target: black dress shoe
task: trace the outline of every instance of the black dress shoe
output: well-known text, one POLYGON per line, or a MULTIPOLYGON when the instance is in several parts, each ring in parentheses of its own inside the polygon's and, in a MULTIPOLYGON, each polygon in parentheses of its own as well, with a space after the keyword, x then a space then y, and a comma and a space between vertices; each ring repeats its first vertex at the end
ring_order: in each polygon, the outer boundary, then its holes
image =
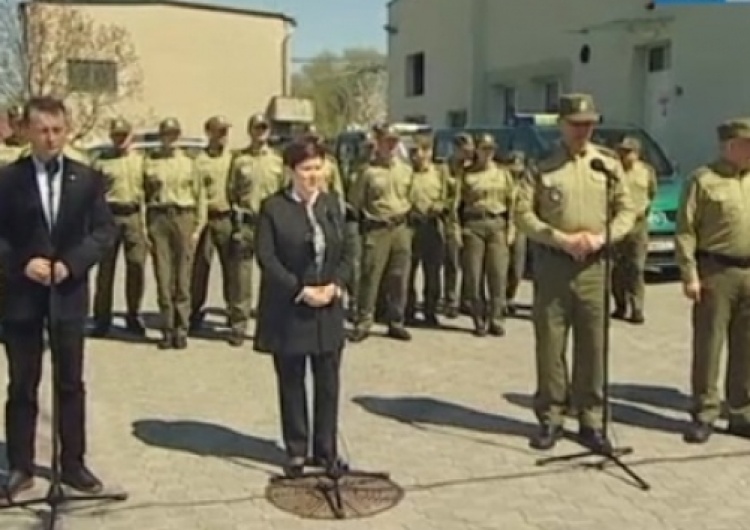
POLYGON ((310 460, 310 465, 324 469, 329 476, 340 476, 349 471, 350 469, 349 465, 346 461, 339 457, 333 458, 328 458, 316 456, 310 460))
POLYGON ((544 451, 552 449, 556 444, 558 440, 562 438, 563 434, 563 430, 561 426, 555 425, 545 424, 540 426, 538 432, 529 439, 529 446, 534 449, 544 451))
POLYGON ((172 349, 174 346, 174 335, 172 332, 164 331, 160 339, 157 344, 157 349, 163 350, 172 349))
POLYGON ((727 430, 728 433, 734 436, 745 438, 750 438, 750 424, 742 422, 734 422, 730 420, 727 430))
POLYGON ((103 484, 89 469, 83 466, 72 469, 63 469, 61 476, 61 482, 65 485, 84 493, 95 494, 101 493, 104 489, 103 484))
POLYGON ((99 322, 95 322, 94 326, 91 330, 89 335, 93 338, 103 338, 109 335, 111 328, 111 322, 101 321, 99 322))
POLYGON ((440 323, 437 315, 432 313, 425 314, 423 325, 430 328, 436 328, 440 327, 440 323))
POLYGON ((20 493, 31 489, 34 485, 34 480, 33 475, 22 471, 12 470, 9 474, 6 482, 3 487, 3 494, 7 500, 11 501, 20 493))
POLYGON ((362 342, 368 338, 369 338, 370 334, 369 330, 361 328, 356 328, 349 334, 349 341, 356 343, 362 342))
POLYGON ((452 307, 447 307, 444 312, 444 314, 445 318, 453 320, 458 318, 459 316, 459 311, 457 307, 451 306, 452 307))
POLYGON ((474 327, 473 334, 478 337, 485 337, 488 332, 487 323, 483 319, 477 318, 473 318, 474 327))
POLYGON ((713 424, 698 421, 690 424, 683 435, 683 439, 686 443, 697 444, 702 444, 707 442, 713 433, 714 429, 713 424))
POLYGON ((129 315, 125 317, 126 330, 132 334, 141 337, 145 337, 146 333, 146 329, 144 324, 141 319, 138 315, 129 315))
POLYGON ((173 348, 177 350, 182 350, 187 349, 188 344, 187 337, 185 333, 176 333, 173 338, 173 348))
POLYGON ((491 336, 500 337, 504 337, 506 333, 504 326, 498 323, 491 323, 489 326, 488 331, 491 336))
POLYGON ((400 324, 393 324, 388 327, 387 336, 396 340, 403 341, 411 341, 412 337, 408 330, 404 326, 400 324))
POLYGON ((288 478, 299 478, 303 474, 306 461, 305 457, 290 457, 283 467, 284 475, 288 478))
POLYGON ((603 454, 612 454, 613 448, 609 440, 605 436, 602 430, 589 427, 581 427, 579 430, 579 442, 585 447, 596 453, 603 454))
POLYGON ((617 308, 611 313, 611 318, 619 320, 624 320, 626 316, 626 309, 624 308, 617 308))
POLYGON ((630 321, 633 324, 640 325, 645 323, 645 319, 644 315, 642 311, 634 311, 631 316, 630 321))
POLYGON ((244 343, 245 337, 243 332, 237 331, 233 331, 230 335, 228 339, 228 344, 233 347, 241 347, 244 343))

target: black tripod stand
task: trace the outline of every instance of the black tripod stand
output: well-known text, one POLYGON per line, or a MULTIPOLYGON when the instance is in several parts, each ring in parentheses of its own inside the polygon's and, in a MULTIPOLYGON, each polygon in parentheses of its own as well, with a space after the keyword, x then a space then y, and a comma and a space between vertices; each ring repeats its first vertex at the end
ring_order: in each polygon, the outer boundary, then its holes
MULTIPOLYGON (((610 409, 609 376, 610 362, 611 288, 612 252, 612 244, 611 223, 614 217, 612 194, 612 184, 618 177, 606 167, 601 159, 594 159, 591 163, 591 169, 605 176, 605 192, 606 196, 604 246, 604 292, 603 347, 603 436, 605 441, 609 440, 609 429, 611 420, 610 409)), ((552 463, 568 462, 592 456, 602 457, 602 461, 588 466, 596 469, 603 470, 608 462, 615 465, 633 479, 640 489, 649 491, 650 485, 622 461, 622 457, 634 453, 633 449, 629 447, 622 447, 616 448, 608 445, 606 448, 594 449, 572 454, 541 459, 537 461, 537 465, 542 466, 552 463)))
MULTIPOLYGON (((44 526, 45 530, 54 530, 57 526, 60 506, 73 502, 92 501, 125 501, 128 496, 126 492, 90 494, 66 494, 63 488, 61 479, 60 458, 59 371, 58 325, 60 321, 57 306, 57 290, 55 284, 54 260, 52 262, 46 323, 47 325, 48 343, 52 361, 52 398, 51 419, 52 439, 51 448, 51 473, 49 490, 45 496, 18 501, 8 498, 6 504, 0 505, 0 510, 5 510, 13 508, 24 508, 41 505, 47 505, 50 509, 47 520, 44 526)), ((54 221, 56 217, 56 206, 54 188, 54 178, 60 171, 60 164, 55 159, 54 164, 50 163, 46 166, 48 181, 48 193, 47 193, 51 232, 54 233, 54 221)), ((64 178, 63 174, 57 178, 64 178)))

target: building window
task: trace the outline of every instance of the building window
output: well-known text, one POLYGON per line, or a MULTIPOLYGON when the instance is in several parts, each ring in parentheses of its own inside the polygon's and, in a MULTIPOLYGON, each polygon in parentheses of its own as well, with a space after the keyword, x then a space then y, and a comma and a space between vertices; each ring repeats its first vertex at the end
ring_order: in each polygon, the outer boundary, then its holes
POLYGON ((420 52, 407 56, 406 61, 406 96, 422 96, 425 92, 425 54, 420 52))
POLYGON ((427 125, 427 117, 424 115, 406 115, 403 121, 406 123, 423 125, 427 125))
POLYGON ((447 115, 446 122, 447 127, 452 128, 462 128, 466 126, 468 121, 468 115, 467 110, 464 109, 460 110, 454 110, 448 111, 447 115))
POLYGON ((509 123, 515 116, 517 109, 517 99, 518 97, 516 88, 511 86, 502 86, 501 91, 503 110, 503 118, 506 123, 509 123))
POLYGON ((561 91, 559 80, 549 80, 542 83, 542 100, 544 111, 550 113, 554 113, 558 111, 559 100, 561 91))
POLYGON ((667 44, 649 48, 647 51, 647 69, 649 73, 665 71, 670 69, 671 65, 671 47, 667 44))
POLYGON ((68 87, 71 92, 76 93, 116 93, 118 89, 118 72, 117 63, 113 61, 97 60, 77 60, 68 60, 67 65, 68 87))

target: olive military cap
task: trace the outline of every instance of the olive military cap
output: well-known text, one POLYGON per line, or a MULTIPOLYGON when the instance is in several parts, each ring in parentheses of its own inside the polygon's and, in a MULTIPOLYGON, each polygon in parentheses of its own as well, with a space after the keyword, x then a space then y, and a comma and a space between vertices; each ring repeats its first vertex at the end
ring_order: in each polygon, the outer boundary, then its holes
POLYGON ((221 115, 217 115, 211 117, 205 122, 204 127, 205 130, 219 130, 228 129, 231 125, 227 118, 221 115))
POLYGON ((523 171, 525 168, 526 160, 526 156, 524 152, 519 150, 513 150, 508 153, 507 159, 507 163, 513 171, 523 171))
POLYGON ((740 118, 734 119, 721 124, 718 128, 718 136, 720 141, 726 141, 734 139, 750 139, 750 118, 740 118))
POLYGON ((127 134, 131 132, 132 128, 131 124, 126 120, 122 118, 116 118, 111 120, 109 130, 111 134, 127 134))
POLYGON ((249 118, 248 123, 248 128, 253 128, 257 126, 263 125, 268 126, 269 122, 265 114, 261 113, 256 113, 249 118))
POLYGON ((559 102, 559 114, 560 118, 570 122, 587 123, 600 121, 600 115, 597 110, 592 96, 588 94, 577 93, 566 94, 561 96, 559 102))
POLYGON ((481 133, 476 138, 476 145, 477 149, 495 149, 497 146, 496 141, 493 135, 486 133, 481 133))
POLYGON ((474 140, 470 134, 465 132, 462 132, 455 135, 453 140, 455 145, 461 147, 470 149, 474 148, 474 140))
POLYGON ((617 143, 615 147, 619 150, 626 151, 640 151, 642 147, 641 143, 639 139, 635 137, 626 135, 617 143))
POLYGON ((428 150, 433 148, 434 140, 432 136, 427 134, 419 134, 413 138, 413 148, 424 150, 428 150))
POLYGON ((179 122, 176 118, 166 118, 160 122, 159 127, 159 133, 176 132, 181 132, 181 126, 179 122))

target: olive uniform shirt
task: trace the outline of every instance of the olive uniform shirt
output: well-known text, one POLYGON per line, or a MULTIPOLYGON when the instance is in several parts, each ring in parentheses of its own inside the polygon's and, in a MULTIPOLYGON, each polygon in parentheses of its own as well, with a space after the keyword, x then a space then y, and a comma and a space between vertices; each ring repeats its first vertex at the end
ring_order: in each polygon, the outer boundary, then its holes
POLYGON ((625 170, 625 180, 637 218, 642 218, 646 215, 651 203, 657 192, 657 179, 655 170, 648 164, 641 161, 636 161, 631 168, 625 170))
POLYGON ((229 199, 229 176, 234 157, 230 151, 226 150, 216 153, 211 153, 207 150, 203 150, 194 158, 194 165, 197 177, 202 182, 206 195, 206 203, 208 211, 214 213, 225 213, 231 210, 229 199))
POLYGON ((579 154, 572 154, 561 143, 545 158, 539 161, 519 188, 515 211, 518 227, 532 239, 551 247, 558 248, 558 237, 561 233, 570 234, 584 231, 596 234, 604 234, 606 227, 608 198, 606 194, 606 176, 590 168, 591 160, 600 159, 615 177, 611 185, 611 195, 613 219, 610 224, 612 242, 620 241, 629 233, 635 223, 635 213, 627 186, 624 181, 624 170, 615 152, 591 143, 579 154))
POLYGON ((683 281, 690 282, 699 280, 695 255, 697 251, 701 251, 740 258, 750 258, 750 177, 750 173, 743 174, 728 162, 719 160, 697 170, 688 179, 684 187, 678 211, 676 227, 676 254, 683 281))
POLYGON ((413 171, 410 192, 410 201, 415 212, 425 216, 439 214, 443 214, 447 206, 447 188, 448 184, 447 179, 447 170, 444 166, 428 163, 426 167, 413 171))
POLYGON ((230 202, 237 211, 256 216, 260 211, 260 206, 263 200, 280 190, 287 182, 284 171, 282 159, 276 151, 268 146, 258 148, 248 147, 236 153, 230 170, 229 195, 230 202))
POLYGON ((412 178, 412 170, 410 166, 394 156, 390 161, 377 159, 373 160, 361 171, 353 185, 350 197, 350 203, 356 212, 358 212, 366 219, 381 221, 387 221, 407 214, 411 208, 410 193, 412 178))

